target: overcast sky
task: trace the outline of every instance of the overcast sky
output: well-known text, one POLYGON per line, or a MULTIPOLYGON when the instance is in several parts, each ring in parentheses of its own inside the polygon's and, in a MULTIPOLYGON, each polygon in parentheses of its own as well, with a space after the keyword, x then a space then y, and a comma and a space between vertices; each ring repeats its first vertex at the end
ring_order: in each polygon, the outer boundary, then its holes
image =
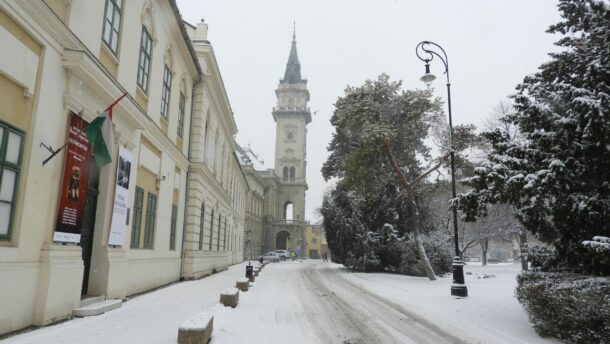
MULTIPOLYGON (((451 77, 452 109, 454 124, 471 123, 479 125, 497 103, 511 94, 524 76, 535 72, 540 64, 549 60, 548 53, 556 49, 553 44, 558 38, 545 32, 548 26, 560 20, 555 0, 471 0, 467 1, 359 0, 177 0, 184 19, 192 24, 204 19, 209 26, 208 38, 212 43, 238 127, 237 141, 243 146, 250 145, 265 161, 266 168, 274 165, 275 124, 270 111, 276 103, 275 90, 284 72, 290 49, 293 21, 296 21, 297 46, 303 77, 308 79, 308 88, 311 94, 310 108, 317 113, 308 127, 307 146, 307 181, 310 187, 307 193, 306 218, 315 222, 320 220, 314 212, 321 204, 323 193, 327 186, 322 178, 320 169, 328 154, 326 148, 332 137, 333 129, 329 122, 337 98, 343 95, 346 85, 356 86, 385 72, 395 80, 403 80, 403 87, 410 89, 425 87, 419 80, 424 71, 424 66, 414 53, 416 45, 424 39, 439 43, 447 52, 451 77)), ((445 80, 441 77, 442 63, 433 60, 430 68, 439 78, 434 85, 436 95, 446 100, 445 80)))

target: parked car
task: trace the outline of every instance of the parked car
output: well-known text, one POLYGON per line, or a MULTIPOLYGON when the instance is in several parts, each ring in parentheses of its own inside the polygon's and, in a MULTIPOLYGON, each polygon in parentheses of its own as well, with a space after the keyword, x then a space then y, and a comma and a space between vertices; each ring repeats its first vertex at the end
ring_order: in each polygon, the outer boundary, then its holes
POLYGON ((273 252, 277 253, 281 260, 284 260, 290 257, 289 252, 286 250, 276 250, 273 252))
POLYGON ((263 260, 266 261, 275 262, 279 262, 280 260, 280 259, 279 255, 275 252, 268 252, 263 256, 263 260))

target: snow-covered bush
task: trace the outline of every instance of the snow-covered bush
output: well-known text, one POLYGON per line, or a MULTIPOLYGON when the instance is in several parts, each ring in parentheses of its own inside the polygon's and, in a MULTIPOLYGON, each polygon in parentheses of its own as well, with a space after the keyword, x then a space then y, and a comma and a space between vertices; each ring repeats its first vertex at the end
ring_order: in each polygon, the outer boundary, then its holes
POLYGON ((568 343, 610 343, 610 277, 596 277, 567 273, 525 272, 517 277, 518 284, 516 295, 519 301, 525 308, 536 331, 542 336, 556 337, 568 343))
POLYGON ((589 249, 601 253, 610 253, 610 238, 608 237, 598 236, 594 236, 592 241, 584 241, 582 242, 583 246, 584 246, 589 249))
POLYGON ((592 272, 599 275, 610 275, 610 237, 598 236, 594 236, 592 240, 586 240, 581 243, 587 250, 588 256, 590 260, 587 262, 592 272))
POLYGON ((544 246, 537 245, 529 246, 528 255, 528 259, 531 265, 534 270, 543 271, 548 271, 556 269, 556 265, 557 255, 556 251, 544 246))
MULTIPOLYGON (((438 232, 432 232, 422 236, 424 246, 429 259, 435 274, 443 274, 451 271, 452 261, 451 247, 447 241, 447 237, 442 235, 438 232)), ((417 250, 415 240, 411 239, 402 243, 402 250, 400 268, 400 272, 404 274, 418 276, 425 276, 426 274, 421 263, 417 250)))
POLYGON ((375 252, 371 250, 372 251, 367 251, 363 254, 356 257, 352 252, 349 252, 344 266, 356 271, 371 272, 383 270, 380 259, 375 252))

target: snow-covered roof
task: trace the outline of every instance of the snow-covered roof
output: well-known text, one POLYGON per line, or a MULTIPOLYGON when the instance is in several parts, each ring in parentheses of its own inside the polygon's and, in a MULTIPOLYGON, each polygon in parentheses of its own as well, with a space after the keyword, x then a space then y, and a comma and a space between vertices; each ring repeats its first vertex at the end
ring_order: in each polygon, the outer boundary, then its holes
POLYGON ((260 159, 258 155, 253 151, 249 145, 247 147, 243 147, 238 144, 235 146, 237 147, 236 151, 240 164, 249 166, 253 167, 256 171, 263 171, 267 169, 264 165, 264 160, 260 159))

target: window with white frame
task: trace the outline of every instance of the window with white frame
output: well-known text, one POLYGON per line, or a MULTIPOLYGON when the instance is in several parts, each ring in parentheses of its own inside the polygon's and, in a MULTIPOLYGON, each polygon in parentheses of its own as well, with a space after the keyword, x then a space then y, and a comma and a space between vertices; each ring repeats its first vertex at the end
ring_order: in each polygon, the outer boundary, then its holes
POLYGON ((116 55, 118 50, 119 33, 120 29, 121 21, 122 4, 122 0, 106 0, 104 16, 102 39, 108 48, 116 55))
POLYGON ((139 60, 138 69, 137 82, 141 89, 146 93, 148 93, 149 78, 152 53, 152 39, 146 27, 142 26, 139 60))
POLYGON ((171 91, 172 75, 171 71, 166 64, 164 69, 163 84, 162 90, 161 109, 161 114, 163 118, 168 119, 169 110, 169 106, 171 91))
POLYGON ((178 123, 177 132, 178 136, 182 138, 183 137, 184 125, 185 105, 185 98, 184 94, 180 91, 179 106, 179 110, 178 123))

